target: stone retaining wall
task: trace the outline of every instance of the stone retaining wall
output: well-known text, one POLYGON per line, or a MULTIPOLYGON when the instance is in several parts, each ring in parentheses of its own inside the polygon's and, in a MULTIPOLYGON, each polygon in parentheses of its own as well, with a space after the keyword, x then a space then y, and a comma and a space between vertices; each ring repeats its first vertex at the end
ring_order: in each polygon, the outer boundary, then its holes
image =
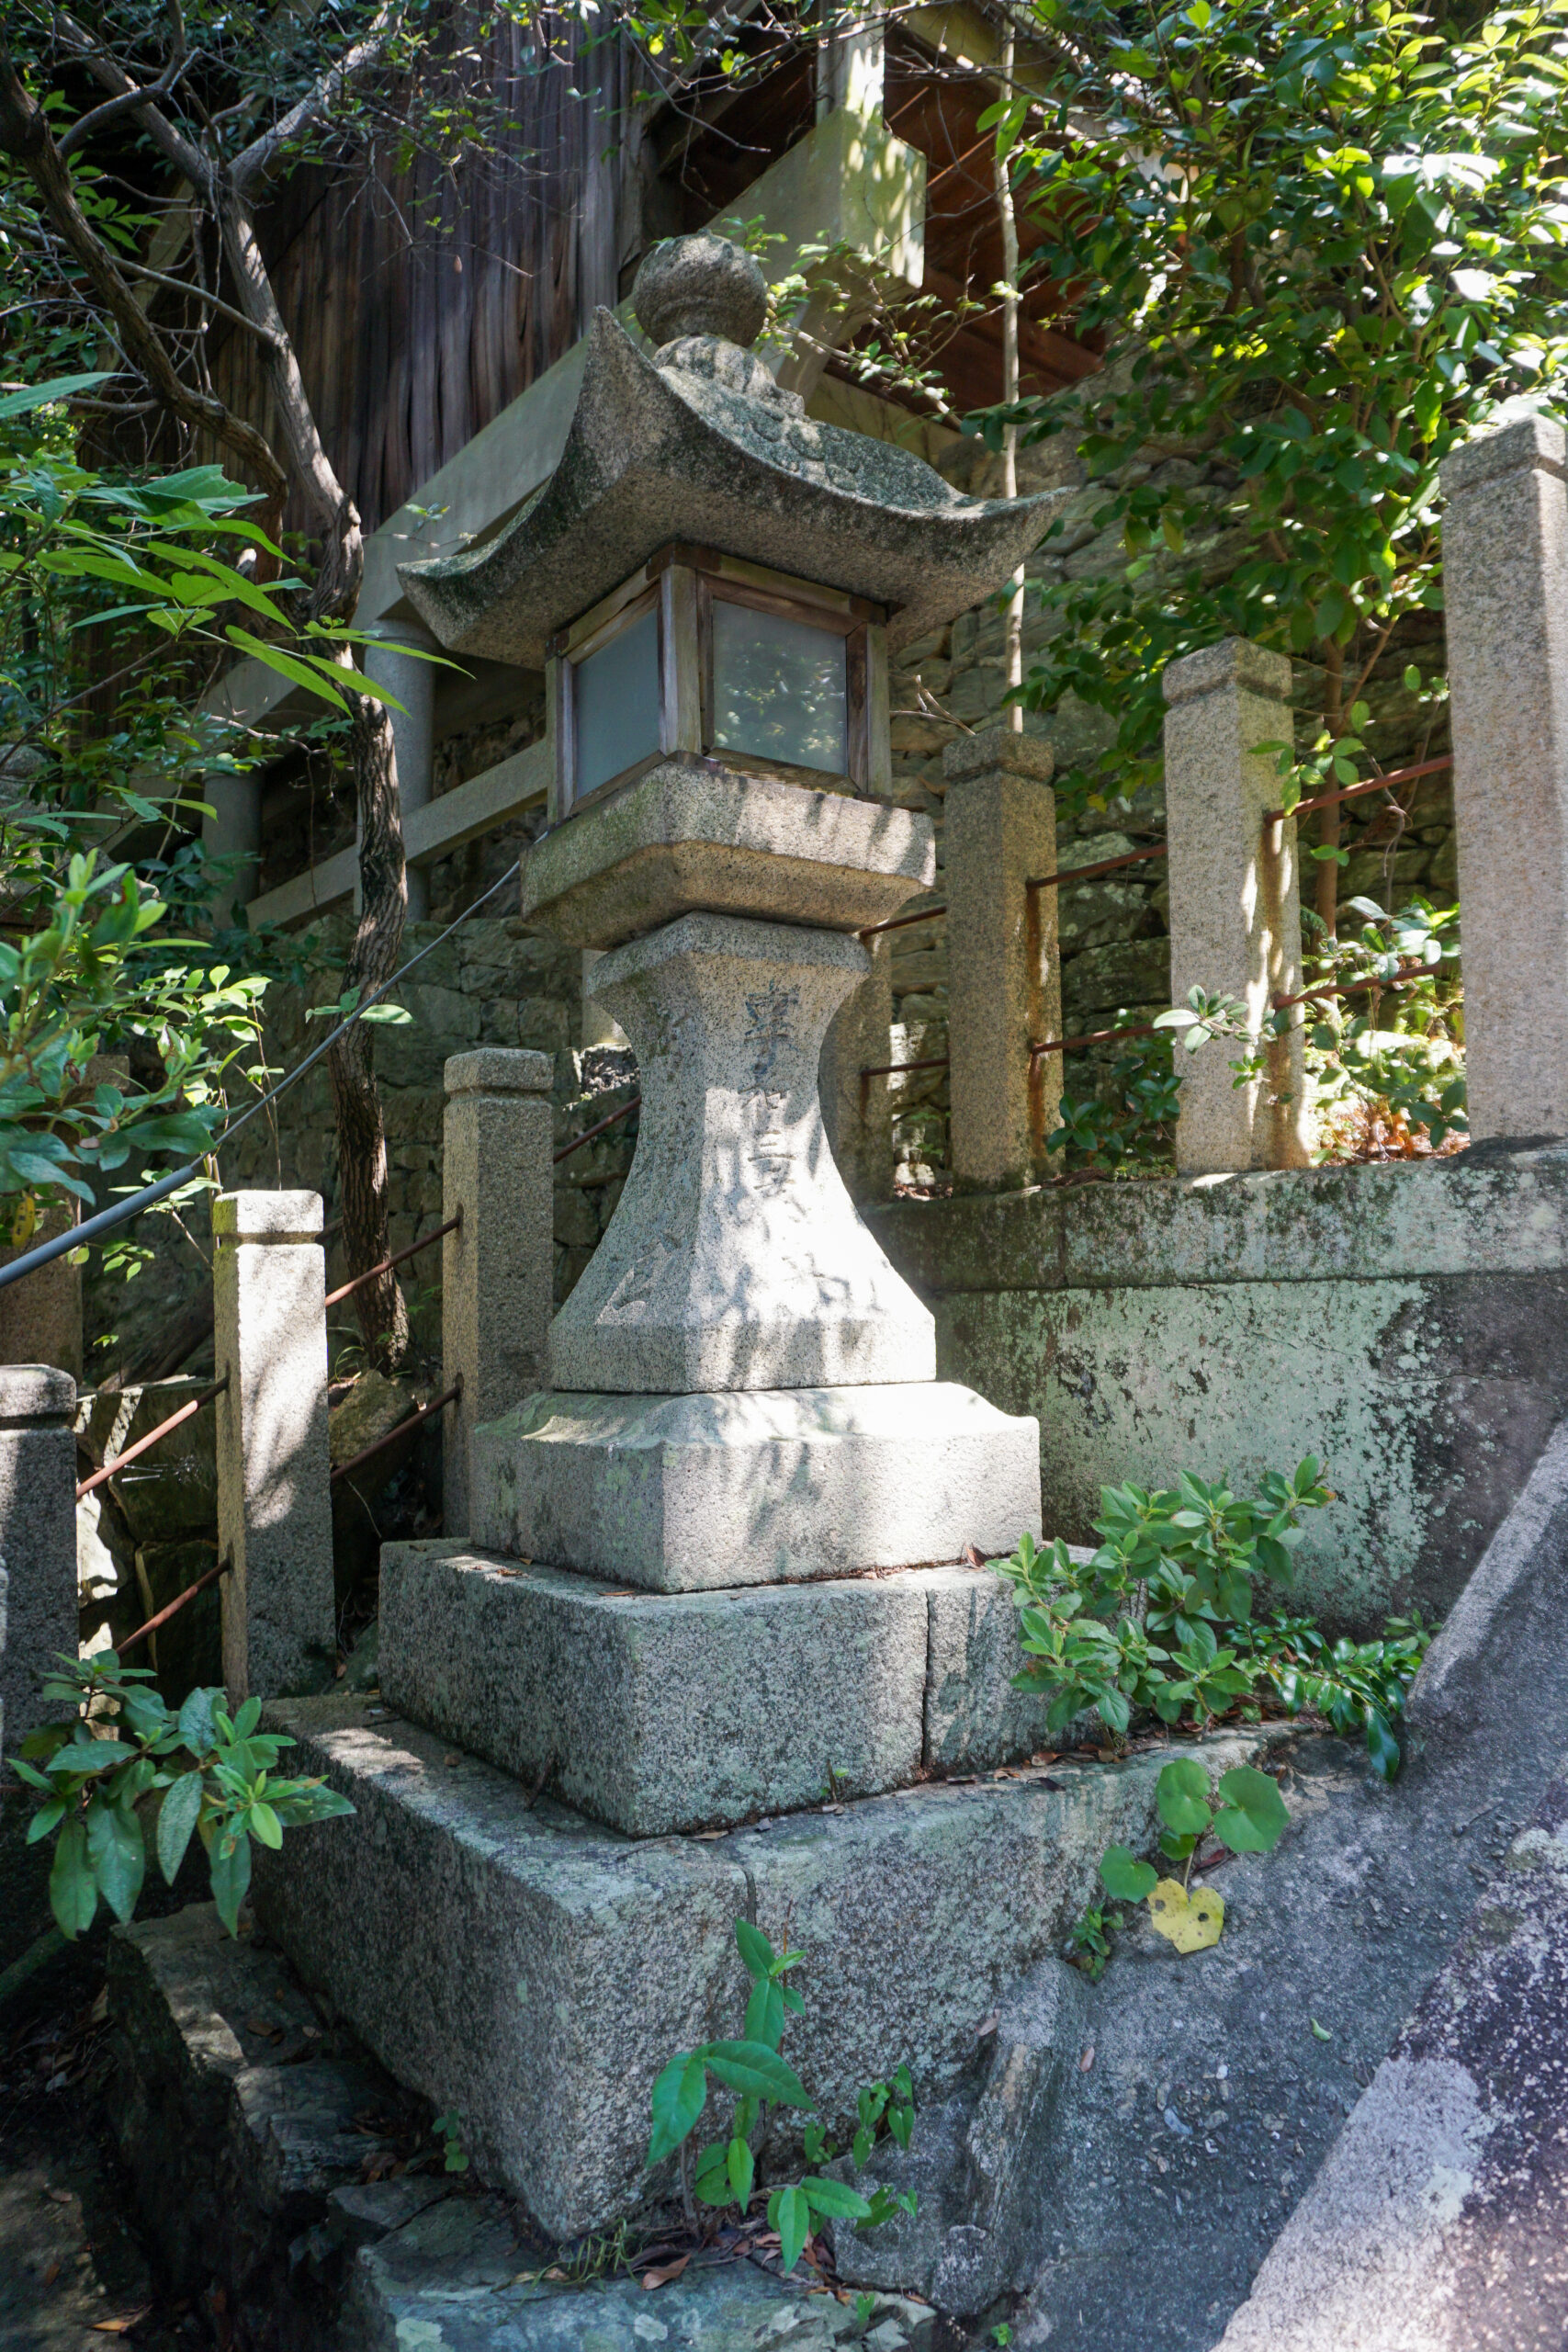
POLYGON ((1298 1558, 1297 1599, 1337 1626, 1371 1635, 1393 1611, 1444 1614, 1530 1473, 1568 1397, 1568 1147, 1511 1151, 1486 1146, 1452 1159, 1033 1190, 1010 1195, 903 1202, 873 1213, 874 1230, 938 1316, 938 1377, 969 1384, 1003 1411, 1039 1417, 1046 1533, 1088 1541, 1102 1483, 1169 1484, 1182 1468, 1247 1482, 1316 1453, 1337 1499, 1310 1519, 1298 1558))

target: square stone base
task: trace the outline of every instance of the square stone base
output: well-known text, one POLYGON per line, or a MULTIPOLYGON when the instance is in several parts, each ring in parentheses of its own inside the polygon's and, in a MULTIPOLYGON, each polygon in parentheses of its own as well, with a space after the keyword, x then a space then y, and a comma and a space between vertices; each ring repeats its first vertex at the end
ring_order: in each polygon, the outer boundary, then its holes
MULTIPOLYGON (((739 1917, 801 1948, 805 2015, 790 2022, 785 2047, 827 2125, 842 2133, 861 2086, 908 2062, 920 2103, 954 2083, 976 2049, 976 2032, 1008 1985, 1053 1948, 1096 1886, 1098 1859, 1111 1841, 1145 1849, 1157 1829, 1154 1796, 1163 1749, 1115 1765, 1068 1763, 965 1786, 932 1784, 707 1840, 629 1840, 593 1825, 435 1737, 356 1701, 277 1701, 266 1721, 295 1735, 288 1769, 324 1775, 355 1804, 354 1815, 289 1832, 281 1853, 258 1853, 254 1898, 260 1921, 310 1985, 406 2086, 459 2111, 480 2178, 520 2198, 545 2229, 562 2238, 612 2222, 646 2195, 650 2086, 671 2054, 739 2031, 748 1988, 733 1935, 739 1917)), ((1214 1774, 1256 1751, 1257 1738, 1223 1736, 1205 1745, 1214 1774)))
POLYGON ((716 1826, 908 1785, 925 1770, 987 1766, 1026 1756, 1044 1742, 1044 1702, 1010 1687, 1022 1663, 1011 1590, 996 1573, 959 1566, 828 1582, 667 1595, 615 1588, 576 1573, 513 1563, 448 1540, 385 1546, 381 1563, 379 1668, 386 1700, 413 1720, 612 1827, 643 1838, 716 1826))
POLYGON ((1001 1414, 973 1392, 948 1382, 630 1396, 545 1391, 472 1434, 470 1539, 480 1548, 668 1593, 788 1582, 956 1559, 971 1543, 987 1556, 1010 1553, 1023 1531, 1041 1535, 1038 1422, 1001 1414))

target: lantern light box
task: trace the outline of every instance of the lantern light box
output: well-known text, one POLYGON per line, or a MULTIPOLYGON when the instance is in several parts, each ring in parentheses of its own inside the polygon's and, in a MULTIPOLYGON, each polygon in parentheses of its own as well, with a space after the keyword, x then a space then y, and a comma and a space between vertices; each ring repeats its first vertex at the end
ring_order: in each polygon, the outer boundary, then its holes
POLYGON ((661 759, 682 755, 859 797, 885 797, 891 788, 886 614, 870 601, 708 549, 671 544, 551 640, 548 676, 552 728, 557 752, 552 823, 626 786, 661 759))

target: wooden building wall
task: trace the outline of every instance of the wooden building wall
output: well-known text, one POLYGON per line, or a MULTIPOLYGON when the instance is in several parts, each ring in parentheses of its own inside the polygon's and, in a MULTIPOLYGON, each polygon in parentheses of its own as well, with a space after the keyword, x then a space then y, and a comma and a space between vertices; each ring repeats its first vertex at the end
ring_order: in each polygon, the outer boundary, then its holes
MULTIPOLYGON (((479 78, 511 117, 502 153, 442 186, 433 163, 419 159, 408 172, 312 166, 294 172, 260 222, 265 245, 328 451, 371 531, 584 334, 595 306, 618 300, 623 273, 645 243, 644 107, 633 102, 642 68, 619 42, 589 47, 581 22, 546 21, 554 55, 529 54, 519 28, 502 19, 481 44, 479 78)), ((235 407, 270 431, 270 401, 252 340, 236 332, 215 353, 215 386, 235 407)), ((302 527, 303 514, 289 512, 285 527, 302 527)))

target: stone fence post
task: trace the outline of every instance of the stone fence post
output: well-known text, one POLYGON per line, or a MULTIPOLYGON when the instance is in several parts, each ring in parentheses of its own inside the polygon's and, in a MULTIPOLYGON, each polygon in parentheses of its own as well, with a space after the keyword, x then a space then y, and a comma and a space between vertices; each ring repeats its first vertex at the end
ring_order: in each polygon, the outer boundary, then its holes
MULTIPOLYGON (((1290 659, 1236 638, 1171 662, 1165 673, 1165 756, 1172 1003, 1180 1005, 1193 987, 1242 1001, 1251 1033, 1260 1035, 1274 995, 1295 995, 1302 987, 1301 917, 1295 821, 1264 828, 1265 811, 1279 805, 1280 784, 1274 760, 1255 747, 1291 736, 1290 659)), ((1270 1047, 1269 1079, 1236 1087, 1232 1068, 1241 1049, 1225 1039, 1213 1039, 1192 1055, 1176 1046, 1181 1101, 1175 1145, 1179 1172, 1190 1174, 1308 1165, 1308 1111, 1299 1011, 1292 1030, 1270 1047)))
POLYGON ((1568 1133, 1568 448, 1562 425, 1532 412, 1456 450, 1442 466, 1444 577, 1454 756, 1453 784, 1462 935, 1468 1116, 1472 1137, 1557 1137, 1568 1133))
POLYGON ((891 941, 885 933, 863 941, 872 959, 872 972, 853 990, 829 1025, 820 1059, 819 1085, 824 1125, 837 1167, 852 1200, 861 1206, 890 1198, 893 1182, 892 1115, 888 1077, 881 1074, 862 1082, 863 1070, 884 1071, 891 1059, 892 989, 891 941))
POLYGON ((223 1671, 231 1701, 299 1691, 319 1677, 335 1649, 321 1200, 316 1193, 243 1191, 216 1195, 212 1204, 216 1374, 229 1382, 216 1404, 219 1555, 231 1559, 231 1571, 221 1580, 223 1671))
POLYGON ((547 1382, 546 1362, 553 1295, 552 1059, 543 1052, 487 1047, 450 1057, 445 1064, 444 1219, 461 1214, 462 1224, 443 1244, 443 1387, 462 1380, 462 1395, 444 1417, 444 1520, 449 1535, 469 1530, 468 1445, 474 1426, 498 1418, 547 1382))
POLYGON ((1055 872, 1055 801, 1049 786, 1054 762, 1050 747, 1038 738, 996 728, 951 741, 944 751, 952 1161, 956 1184, 967 1190, 1010 1190, 1038 1181, 1046 1169, 1045 1138, 1056 1126, 1062 1090, 1061 1055, 1031 1057, 1031 1044, 1060 1034, 1061 1001, 1056 891, 1027 888, 1028 882, 1055 872))
POLYGON ((75 1504, 76 1451, 74 1430, 75 1383, 66 1373, 44 1363, 0 1366, 0 1736, 8 1752, 50 1714, 39 1697, 39 1677, 52 1669, 57 1653, 75 1657, 78 1645, 75 1504))

